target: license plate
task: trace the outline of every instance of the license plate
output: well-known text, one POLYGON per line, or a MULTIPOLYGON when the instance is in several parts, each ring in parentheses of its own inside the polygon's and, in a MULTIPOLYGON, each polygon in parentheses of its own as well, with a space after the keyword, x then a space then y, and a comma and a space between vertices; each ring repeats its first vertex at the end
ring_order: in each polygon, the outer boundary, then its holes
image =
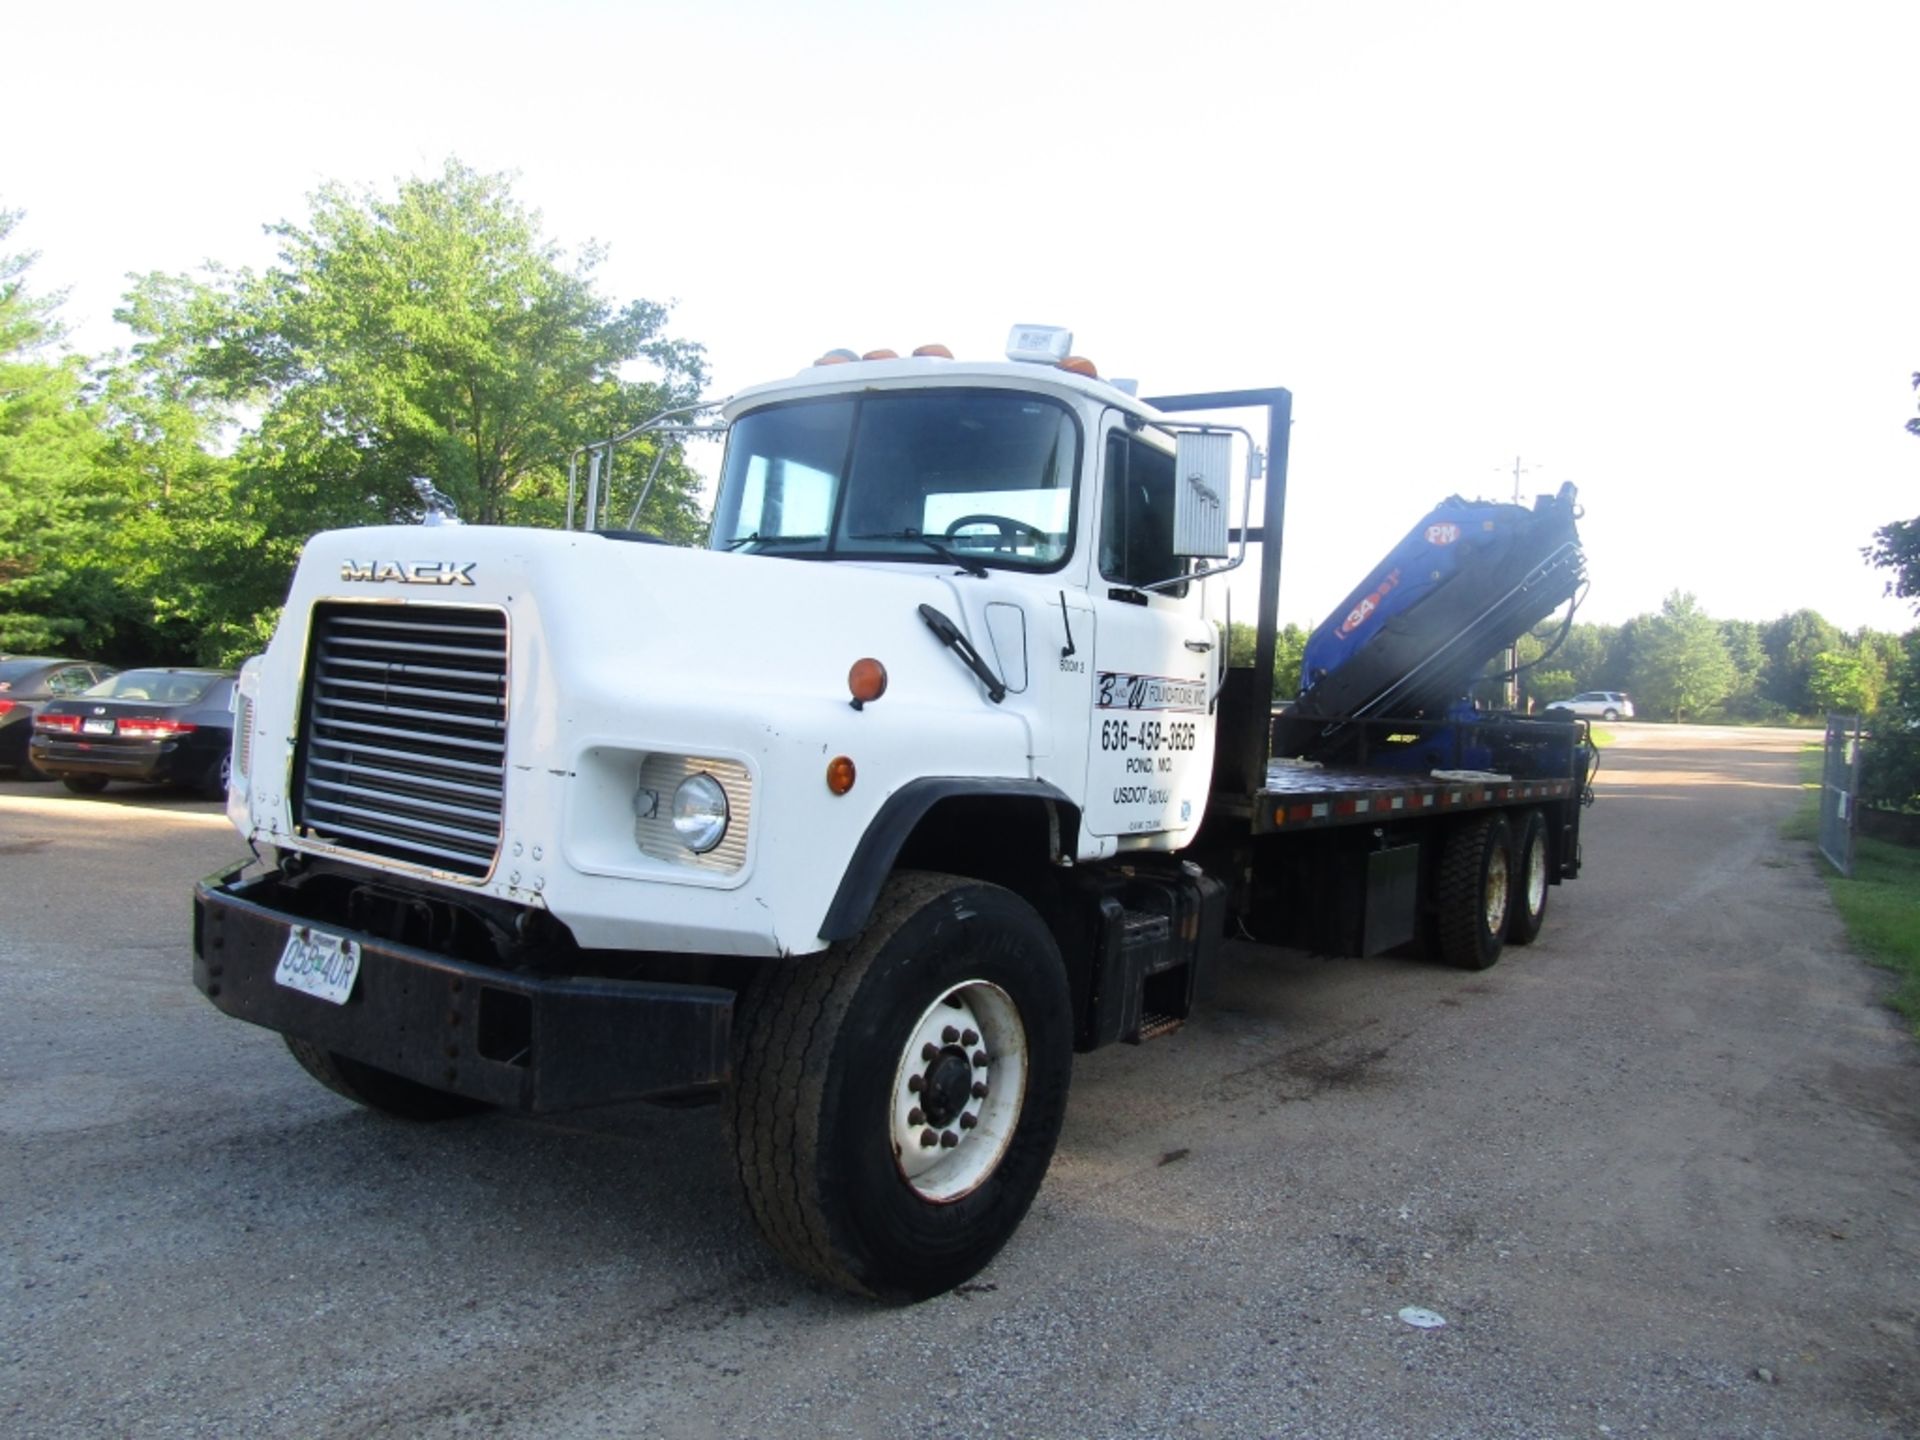
POLYGON ((84 734, 111 735, 115 733, 115 721, 111 718, 96 719, 88 718, 83 721, 81 729, 84 734))
POLYGON ((275 983, 335 1004, 344 1004, 352 991, 357 976, 362 950, 357 942, 309 927, 293 927, 275 972, 275 983))

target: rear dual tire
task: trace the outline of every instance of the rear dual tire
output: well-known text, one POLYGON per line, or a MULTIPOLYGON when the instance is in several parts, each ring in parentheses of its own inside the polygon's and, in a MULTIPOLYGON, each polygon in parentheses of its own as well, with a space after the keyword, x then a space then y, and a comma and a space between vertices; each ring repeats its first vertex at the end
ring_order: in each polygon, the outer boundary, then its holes
POLYGON ((1530 945, 1544 925, 1551 871, 1551 847, 1546 816, 1536 809, 1515 817, 1518 827, 1502 814, 1484 815, 1457 823, 1443 840, 1435 879, 1434 948, 1444 962, 1462 969, 1485 970, 1498 962, 1505 944, 1530 945))
POLYGON ((1551 874, 1551 851, 1547 817, 1540 811, 1534 809, 1521 818, 1512 851, 1510 913, 1506 938, 1509 944, 1520 946, 1531 944, 1543 926, 1547 907, 1551 874))

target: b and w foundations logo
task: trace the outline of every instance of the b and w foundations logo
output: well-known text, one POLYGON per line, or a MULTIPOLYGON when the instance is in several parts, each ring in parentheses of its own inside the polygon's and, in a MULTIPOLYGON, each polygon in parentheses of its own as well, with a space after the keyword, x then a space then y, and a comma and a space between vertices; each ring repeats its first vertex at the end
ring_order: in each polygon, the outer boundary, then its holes
POLYGON ((475 585, 472 574, 477 562, 428 562, 360 561, 348 560, 342 562, 341 579, 348 582, 388 582, 422 585, 475 585))

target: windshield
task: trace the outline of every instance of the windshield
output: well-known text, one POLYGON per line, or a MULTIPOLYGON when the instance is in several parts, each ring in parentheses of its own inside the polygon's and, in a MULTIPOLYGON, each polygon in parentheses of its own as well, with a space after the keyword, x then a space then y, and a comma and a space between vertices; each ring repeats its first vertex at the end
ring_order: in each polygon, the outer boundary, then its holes
POLYGON ((123 672, 88 689, 83 693, 90 698, 152 701, 158 703, 184 704, 195 701, 222 676, 216 673, 157 670, 133 670, 123 672))
POLYGON ((1071 550, 1080 429, 1066 406, 1028 393, 1003 390, 913 390, 791 403, 748 413, 731 426, 711 547, 801 557, 880 559, 1045 570, 1062 565, 1071 550))

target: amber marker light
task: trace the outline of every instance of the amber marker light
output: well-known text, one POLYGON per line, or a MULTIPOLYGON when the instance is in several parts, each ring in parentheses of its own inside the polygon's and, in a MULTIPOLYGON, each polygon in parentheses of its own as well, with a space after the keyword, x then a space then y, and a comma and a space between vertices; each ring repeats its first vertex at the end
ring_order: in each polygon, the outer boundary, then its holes
POLYGON ((815 366, 822 366, 854 362, 859 358, 853 351, 843 348, 828 351, 814 362, 815 366))
POLYGON ((954 358, 950 349, 943 344, 933 343, 919 346, 912 353, 915 358, 941 358, 950 359, 954 358))
POLYGON ((887 347, 866 352, 861 358, 866 361, 891 360, 900 358, 897 352, 887 347))
POLYGON ((848 684, 852 699, 852 708, 859 710, 872 701, 876 701, 885 694, 888 682, 887 672, 883 664, 876 659, 868 657, 856 661, 850 669, 848 676, 848 684))
POLYGON ((1083 357, 1069 356, 1059 362, 1059 368, 1063 370, 1090 378, 1099 379, 1097 370, 1093 362, 1083 357))
POLYGON ((830 791, 837 796, 847 794, 854 785, 856 777, 856 768, 853 761, 848 756, 838 756, 829 762, 826 773, 827 784, 830 791))

